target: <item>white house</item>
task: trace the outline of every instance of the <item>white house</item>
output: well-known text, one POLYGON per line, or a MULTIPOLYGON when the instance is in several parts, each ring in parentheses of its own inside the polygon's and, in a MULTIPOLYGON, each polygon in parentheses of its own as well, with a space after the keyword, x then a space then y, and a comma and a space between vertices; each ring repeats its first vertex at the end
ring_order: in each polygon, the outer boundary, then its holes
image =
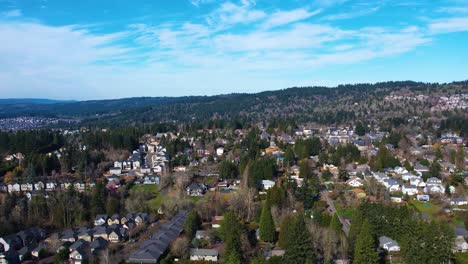
POLYGON ((414 177, 410 179, 410 184, 416 186, 416 187, 420 187, 422 188, 426 187, 426 183, 423 181, 421 177, 414 177))
POLYGON ((21 190, 21 185, 18 183, 11 183, 9 184, 8 185, 8 191, 9 193, 16 192, 20 192, 21 190))
POLYGON ((383 185, 391 192, 396 191, 400 191, 401 189, 400 185, 397 180, 391 179, 386 179, 383 181, 383 185))
POLYGON ((416 199, 419 201, 429 201, 430 199, 429 195, 421 194, 422 195, 417 195, 416 199))
POLYGON ((452 206, 453 205, 466 205, 468 204, 468 200, 466 198, 462 197, 460 198, 452 198, 450 202, 452 206))
POLYGON ((407 174, 408 172, 405 168, 398 166, 394 168, 394 172, 397 174, 407 174))
POLYGON ((418 192, 418 190, 416 186, 414 185, 403 185, 402 190, 403 194, 406 194, 411 196, 417 194, 418 192))
POLYGON ((267 190, 271 188, 275 185, 275 182, 270 180, 262 180, 261 182, 261 186, 262 185, 264 190, 267 190))
POLYGON ((217 262, 218 260, 218 251, 215 249, 203 249, 194 248, 190 249, 190 260, 193 261, 208 261, 217 262))
POLYGON ((224 148, 222 147, 220 147, 216 149, 216 152, 217 156, 222 156, 224 153, 224 148))
POLYGON ((388 237, 384 236, 381 236, 379 239, 379 246, 389 252, 399 252, 400 250, 400 248, 397 242, 388 237))
POLYGON ((44 183, 41 181, 37 182, 34 184, 34 189, 39 191, 44 189, 45 187, 44 183))
POLYGON ((442 182, 441 180, 435 177, 430 177, 432 178, 428 178, 426 182, 426 184, 430 185, 431 184, 441 184, 442 182))
POLYGON ((110 174, 121 175, 122 171, 122 168, 118 167, 111 167, 110 169, 109 167, 109 172, 110 174))
POLYGON ((346 182, 347 185, 354 187, 362 187, 364 185, 363 180, 358 177, 354 176, 356 177, 353 177, 346 182))
POLYGON ((468 250, 468 244, 465 240, 463 236, 457 236, 454 242, 453 250, 457 252, 467 252, 468 250))
POLYGON ((51 182, 46 182, 46 191, 51 191, 55 190, 55 189, 57 185, 57 183, 53 181, 49 181, 51 182))
POLYGON ((445 188, 440 184, 426 184, 428 185, 424 188, 424 192, 426 193, 430 193, 437 194, 435 193, 442 194, 445 192, 445 188))

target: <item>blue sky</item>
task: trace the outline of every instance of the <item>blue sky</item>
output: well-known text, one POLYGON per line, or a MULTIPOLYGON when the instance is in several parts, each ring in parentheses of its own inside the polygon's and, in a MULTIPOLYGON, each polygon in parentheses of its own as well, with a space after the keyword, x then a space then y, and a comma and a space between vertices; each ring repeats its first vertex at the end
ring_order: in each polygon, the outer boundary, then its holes
POLYGON ((372 82, 392 80, 412 80, 430 82, 445 82, 468 79, 468 0, 358 0, 236 0, 226 1, 204 0, 19 0, 0 0, 0 98, 27 97, 66 99, 92 99, 151 96, 209 95, 236 92, 255 92, 297 86, 321 85, 330 86, 345 83, 372 82))

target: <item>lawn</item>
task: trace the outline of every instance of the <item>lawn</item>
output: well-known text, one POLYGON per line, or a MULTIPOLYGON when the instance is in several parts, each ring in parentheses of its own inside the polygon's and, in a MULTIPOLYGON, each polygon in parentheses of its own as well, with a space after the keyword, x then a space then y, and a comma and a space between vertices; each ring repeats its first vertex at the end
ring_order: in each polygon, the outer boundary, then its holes
POLYGON ((135 185, 131 188, 134 189, 139 190, 143 190, 148 193, 152 193, 157 194, 159 190, 159 185, 155 184, 149 184, 145 185, 135 185))
POLYGON ((440 207, 430 202, 425 202, 412 200, 410 203, 419 213, 423 213, 427 214, 432 218, 440 209, 440 207))
POLYGON ((354 212, 354 210, 349 208, 343 208, 342 204, 339 202, 335 202, 335 207, 339 216, 349 219, 353 217, 352 216, 354 212))
POLYGON ((160 208, 164 201, 165 197, 159 193, 159 185, 153 184, 150 184, 146 185, 136 185, 131 188, 137 190, 142 190, 147 193, 155 196, 151 199, 147 201, 148 207, 152 210, 156 211, 160 208))
POLYGON ((468 263, 468 252, 464 253, 457 253, 456 256, 456 262, 457 264, 460 263, 468 263))

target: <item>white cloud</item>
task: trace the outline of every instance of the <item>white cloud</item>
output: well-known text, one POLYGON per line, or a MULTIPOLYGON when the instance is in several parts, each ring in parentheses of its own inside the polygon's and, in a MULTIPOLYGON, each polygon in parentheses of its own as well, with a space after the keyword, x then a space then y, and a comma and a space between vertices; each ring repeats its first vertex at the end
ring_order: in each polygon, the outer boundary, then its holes
POLYGON ((432 34, 451 33, 453 32, 468 31, 468 17, 455 17, 457 18, 452 18, 433 20, 435 21, 430 22, 429 26, 429 30, 432 34))
POLYGON ((278 11, 270 15, 267 20, 263 23, 262 27, 265 28, 270 28, 278 26, 280 26, 304 20, 316 15, 320 13, 321 11, 320 9, 310 12, 307 9, 301 8, 297 9, 288 11, 278 11))
POLYGON ((246 24, 260 20, 266 17, 267 15, 264 11, 255 9, 255 1, 243 0, 239 4, 235 4, 231 2, 226 2, 224 3, 210 14, 207 16, 206 20, 209 25, 215 25, 221 28, 228 27, 237 24, 246 24))
POLYGON ((189 0, 190 3, 195 6, 198 7, 201 5, 212 3, 216 0, 189 0))
POLYGON ((43 93, 43 97, 54 97, 65 94, 63 90, 73 91, 74 98, 115 97, 150 95, 192 95, 224 93, 228 90, 240 92, 281 88, 302 83, 304 79, 293 79, 292 75, 310 76, 311 72, 335 65, 350 64, 406 53, 428 44, 440 33, 467 30, 468 18, 445 19, 426 21, 426 25, 385 27, 357 27, 352 30, 346 30, 339 26, 326 24, 323 20, 313 22, 309 18, 320 12, 304 9, 265 11, 256 9, 256 2, 244 0, 240 2, 225 2, 212 12, 197 20, 172 21, 156 25, 142 23, 129 25, 127 29, 111 34, 98 34, 96 26, 73 25, 57 27, 34 22, 22 22, 0 21, 0 79, 2 95, 29 97, 34 94, 43 93), (194 91, 190 87, 200 87, 194 91))
POLYGON ((468 13, 468 7, 443 7, 438 10, 439 12, 450 13, 468 13))
POLYGON ((8 18, 12 18, 21 17, 22 15, 22 11, 18 9, 13 9, 15 10, 12 10, 1 13, 2 16, 8 18))
POLYGON ((354 18, 364 16, 374 12, 378 11, 380 7, 372 7, 374 8, 363 9, 365 10, 352 11, 345 13, 334 14, 324 17, 325 20, 341 20, 354 18))

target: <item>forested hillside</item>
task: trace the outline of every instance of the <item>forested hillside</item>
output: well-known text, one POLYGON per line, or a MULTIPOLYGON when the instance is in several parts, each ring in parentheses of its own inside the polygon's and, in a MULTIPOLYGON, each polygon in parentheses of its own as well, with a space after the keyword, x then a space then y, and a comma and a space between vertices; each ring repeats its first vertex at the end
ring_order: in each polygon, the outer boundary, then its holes
POLYGON ((290 119, 300 122, 314 122, 326 124, 344 123, 355 120, 379 120, 398 125, 406 123, 411 119, 428 117, 431 112, 431 119, 444 118, 454 116, 466 118, 462 106, 444 105, 440 98, 445 96, 450 103, 452 97, 457 97, 460 102, 466 104, 466 95, 468 91, 468 81, 445 84, 435 84, 406 81, 404 82, 388 82, 372 84, 341 85, 335 88, 319 87, 297 87, 274 91, 269 91, 253 94, 235 94, 211 96, 171 97, 145 97, 110 100, 103 100, 38 104, 24 102, 13 104, 0 104, 0 117, 5 118, 9 117, 28 116, 78 118, 86 124, 107 124, 118 125, 123 122, 141 123, 174 121, 241 120, 245 122, 260 121, 276 119, 290 119))

